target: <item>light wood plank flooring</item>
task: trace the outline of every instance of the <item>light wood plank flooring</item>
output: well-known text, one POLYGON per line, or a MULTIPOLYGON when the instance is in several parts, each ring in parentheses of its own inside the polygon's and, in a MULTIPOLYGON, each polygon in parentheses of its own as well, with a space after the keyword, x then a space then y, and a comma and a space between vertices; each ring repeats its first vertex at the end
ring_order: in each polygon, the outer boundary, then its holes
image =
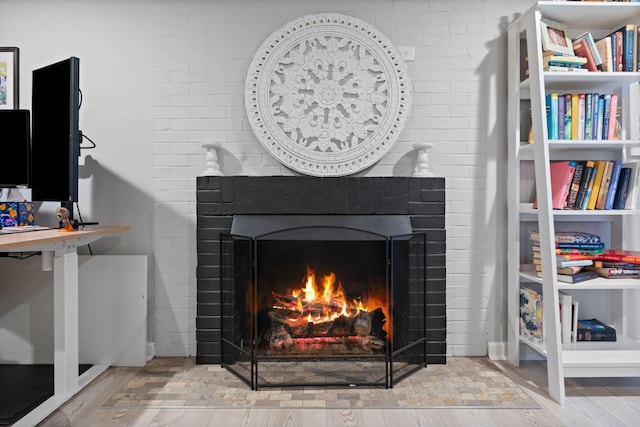
POLYGON ((562 407, 546 396, 546 373, 544 361, 523 361, 520 368, 515 368, 505 361, 496 361, 496 366, 521 387, 539 405, 541 409, 469 409, 465 408, 445 409, 436 408, 416 409, 262 409, 176 408, 158 409, 106 408, 102 405, 131 378, 135 375, 136 369, 110 369, 40 424, 41 427, 73 426, 208 426, 223 427, 236 426, 313 427, 356 426, 368 427, 387 426, 396 427, 431 426, 640 426, 640 378, 602 379, 568 379, 566 383, 567 401, 562 407))

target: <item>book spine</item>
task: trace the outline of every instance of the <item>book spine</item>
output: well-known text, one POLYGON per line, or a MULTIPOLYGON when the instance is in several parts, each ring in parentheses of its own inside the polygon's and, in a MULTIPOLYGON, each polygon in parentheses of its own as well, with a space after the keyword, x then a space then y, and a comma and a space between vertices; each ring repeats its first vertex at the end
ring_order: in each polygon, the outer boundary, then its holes
POLYGON ((603 242, 597 243, 571 243, 557 242, 555 245, 556 248, 564 248, 587 249, 604 249, 605 245, 603 242))
POLYGON ((598 101, 598 111, 597 128, 597 132, 596 130, 597 137, 596 139, 600 140, 605 139, 607 139, 603 137, 604 111, 604 99, 603 95, 600 95, 598 101))
POLYGON ((574 209, 576 203, 584 168, 587 162, 583 161, 577 161, 576 164, 568 196, 567 196, 565 209, 574 209))
POLYGON ((573 46, 574 51, 576 55, 586 58, 587 60, 586 64, 583 66, 590 71, 599 71, 587 43, 584 39, 574 41, 573 46))
POLYGON ((572 129, 571 131, 572 139, 575 140, 579 139, 578 136, 579 108, 579 94, 571 94, 571 111, 572 129))
POLYGON ((577 140, 584 140, 585 136, 584 134, 585 128, 585 106, 586 108, 585 101, 585 95, 585 93, 578 94, 578 113, 577 140))
POLYGON ((598 140, 598 120, 599 114, 598 109, 600 96, 595 92, 592 97, 592 109, 591 132, 591 140, 598 140))
POLYGON ((623 60, 624 64, 624 71, 628 72, 632 72, 634 69, 634 48, 635 44, 634 40, 635 32, 635 25, 631 24, 627 24, 625 28, 623 35, 623 42, 624 56, 623 60))
POLYGON ((613 209, 613 205, 620 177, 622 163, 619 159, 613 162, 613 168, 610 183, 607 192, 606 200, 604 206, 604 210, 609 210, 613 209))
POLYGON ((597 168, 594 181, 592 188, 587 207, 588 210, 593 210, 595 209, 605 169, 607 162, 603 161, 596 161, 597 168))
POLYGON ((565 109, 564 122, 565 140, 572 140, 572 98, 571 94, 564 94, 565 109))
POLYGON ((584 138, 582 139, 588 140, 592 140, 592 129, 593 107, 593 93, 585 93, 585 109, 584 132, 584 138))
POLYGON ((615 138, 616 119, 618 102, 618 93, 611 93, 611 101, 609 122, 608 133, 608 140, 614 140, 615 138))
POLYGON ((605 140, 609 139, 608 134, 610 115, 611 117, 611 94, 604 94, 604 101, 603 124, 602 137, 601 139, 605 140))
POLYGON ((565 104, 563 95, 558 95, 558 101, 557 99, 558 106, 557 108, 558 112, 557 126, 558 128, 557 140, 565 140, 565 127, 564 129, 565 123, 564 119, 565 113, 565 104))
POLYGON ((586 161, 582 173, 582 175, 574 208, 578 210, 582 208, 591 178, 592 174, 594 170, 595 162, 593 161, 586 161))
POLYGON ((620 178, 615 198, 614 199, 613 209, 624 209, 628 193, 629 186, 631 173, 631 169, 627 167, 622 167, 620 174, 620 178))
POLYGON ((620 254, 610 253, 605 253, 598 255, 593 258, 596 260, 605 261, 618 262, 622 262, 636 264, 640 264, 640 256, 620 254))
POLYGON ((640 162, 632 162, 625 164, 631 168, 630 182, 628 191, 627 200, 625 204, 625 209, 633 210, 637 208, 637 203, 638 193, 640 190, 640 162))
POLYGON ((613 166, 613 161, 605 161, 604 171, 597 198, 595 209, 603 210, 605 205, 606 199, 607 194, 610 183, 613 166))

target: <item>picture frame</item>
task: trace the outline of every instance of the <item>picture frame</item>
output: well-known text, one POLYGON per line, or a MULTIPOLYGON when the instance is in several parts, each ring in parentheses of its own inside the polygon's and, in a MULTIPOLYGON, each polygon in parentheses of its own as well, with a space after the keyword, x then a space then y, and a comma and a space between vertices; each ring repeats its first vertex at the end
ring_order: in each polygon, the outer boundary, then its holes
POLYGON ((542 46, 544 51, 552 51, 563 54, 570 55, 575 55, 572 41, 567 34, 567 26, 561 23, 547 19, 541 19, 541 36, 542 46))
POLYGON ((19 48, 15 47, 0 47, 0 109, 19 109, 19 48))

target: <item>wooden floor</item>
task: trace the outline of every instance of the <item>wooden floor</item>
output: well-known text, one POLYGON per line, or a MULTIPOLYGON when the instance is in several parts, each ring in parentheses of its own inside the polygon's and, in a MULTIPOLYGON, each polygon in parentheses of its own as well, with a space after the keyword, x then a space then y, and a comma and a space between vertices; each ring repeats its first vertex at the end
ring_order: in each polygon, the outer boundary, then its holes
POLYGON ((354 426, 370 427, 385 426, 400 427, 423 426, 582 426, 640 426, 640 378, 604 379, 566 379, 567 403, 561 407, 546 395, 546 371, 543 361, 524 361, 519 368, 514 368, 507 362, 497 361, 496 365, 529 394, 541 409, 438 409, 264 409, 174 408, 160 409, 102 408, 103 404, 135 374, 135 370, 108 370, 117 374, 103 375, 40 424, 41 427, 68 426, 214 426, 218 427, 247 426, 270 426, 277 427, 294 426, 315 427, 354 426))

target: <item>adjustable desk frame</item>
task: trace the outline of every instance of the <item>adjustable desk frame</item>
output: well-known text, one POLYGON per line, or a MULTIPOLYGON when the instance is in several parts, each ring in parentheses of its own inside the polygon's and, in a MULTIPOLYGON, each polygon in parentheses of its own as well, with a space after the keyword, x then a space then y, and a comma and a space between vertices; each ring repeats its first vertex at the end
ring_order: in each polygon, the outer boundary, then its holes
POLYGON ((61 232, 56 229, 0 235, 0 252, 41 251, 43 255, 43 269, 45 269, 45 260, 53 256, 54 302, 54 395, 41 404, 15 423, 13 427, 32 426, 40 422, 107 369, 108 365, 95 365, 80 376, 78 374, 79 359, 78 306, 78 260, 77 247, 89 244, 105 236, 130 230, 129 226, 113 226, 88 229, 71 232, 61 232))

